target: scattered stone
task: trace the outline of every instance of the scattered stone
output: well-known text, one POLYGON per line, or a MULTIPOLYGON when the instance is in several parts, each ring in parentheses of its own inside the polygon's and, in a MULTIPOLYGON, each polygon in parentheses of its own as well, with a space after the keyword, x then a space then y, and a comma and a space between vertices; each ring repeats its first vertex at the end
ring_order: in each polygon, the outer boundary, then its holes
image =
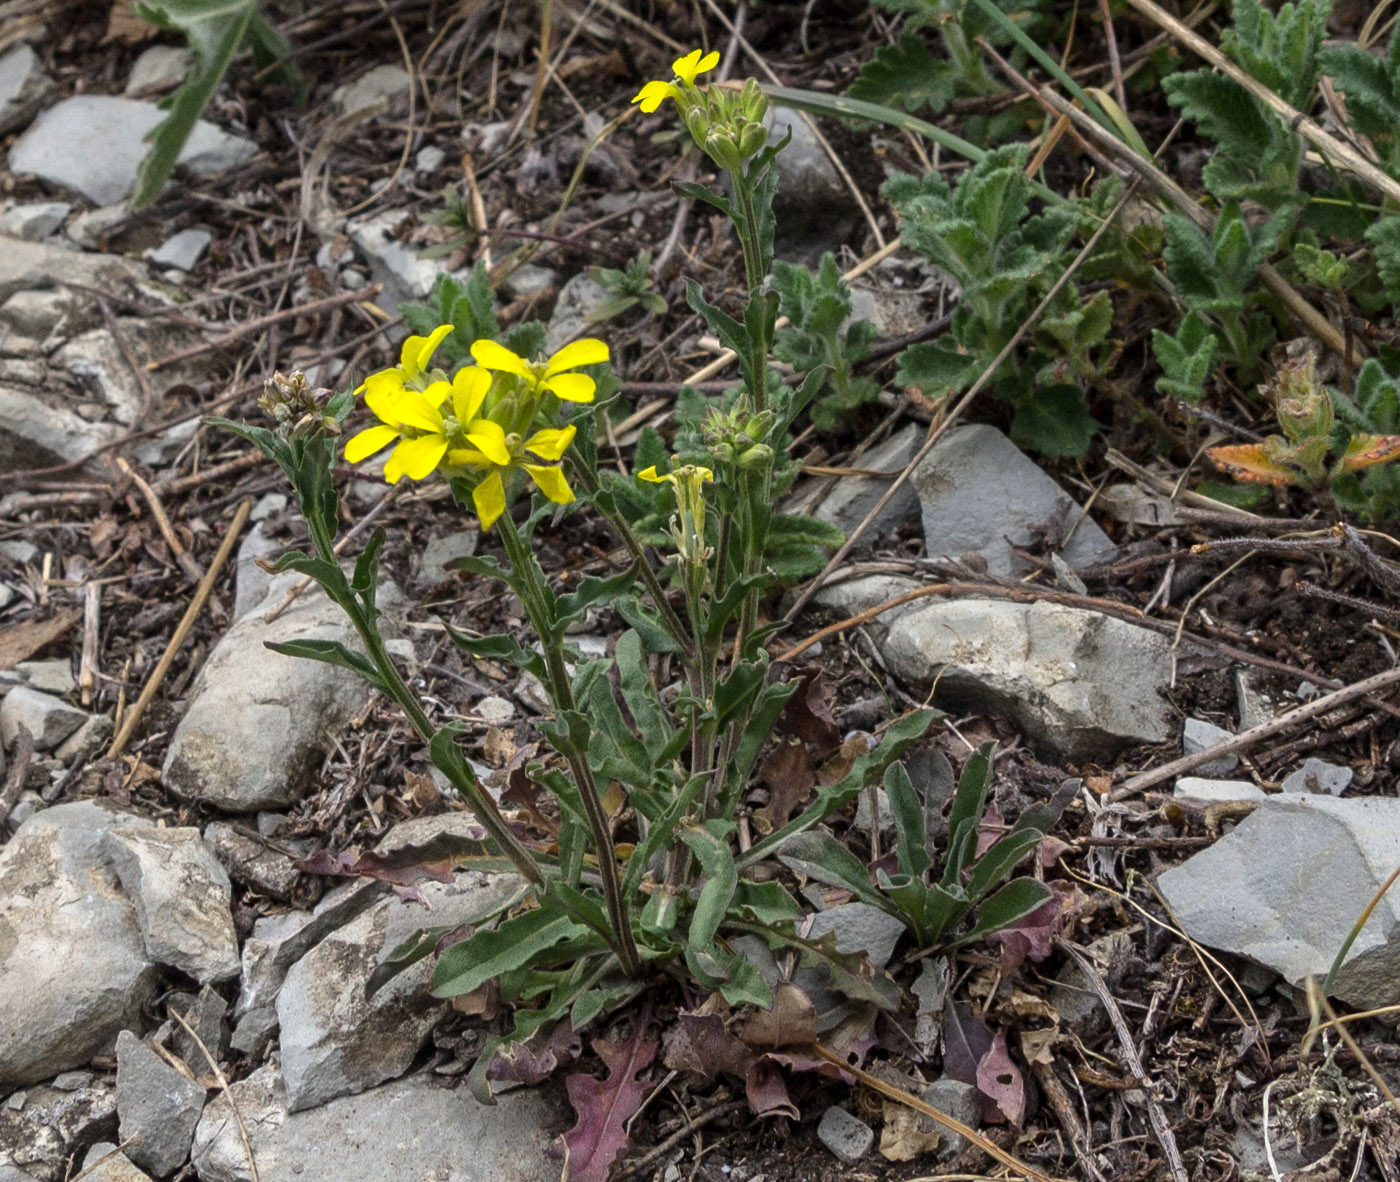
POLYGON ((242 972, 240 993, 233 1015, 240 1018, 254 1010, 272 1006, 290 968, 325 937, 357 918, 383 894, 384 885, 375 881, 360 879, 345 883, 328 892, 312 912, 291 911, 258 919, 242 950, 242 972))
POLYGON ((1165 743, 1172 735, 1172 710, 1160 691, 1172 681, 1171 639, 1099 613, 1048 603, 1020 604, 997 600, 966 599, 917 605, 895 618, 883 649, 892 672, 913 682, 936 682, 937 699, 1012 719, 1038 744, 1072 760, 1107 758, 1131 743, 1165 743))
POLYGON ((95 1076, 92 1071, 71 1071, 59 1074, 51 1081, 50 1086, 59 1091, 77 1091, 89 1086, 94 1082, 95 1076))
POLYGON ((554 269, 533 264, 526 264, 513 271, 503 282, 503 288, 510 299, 523 299, 541 295, 558 287, 559 281, 558 273, 554 269))
POLYGON ((1354 776, 1352 768, 1336 765, 1311 756, 1301 766, 1286 777, 1282 783, 1282 791, 1288 793, 1323 793, 1339 797, 1350 784, 1354 776))
POLYGON ((469 124, 464 127, 462 133, 464 139, 475 140, 475 150, 480 158, 491 158, 504 148, 511 128, 511 120, 492 122, 480 125, 469 124))
MULTIPOLYGON (((795 512, 809 512, 819 520, 835 525, 849 536, 875 506, 898 474, 902 472, 923 443, 924 431, 911 424, 851 462, 856 468, 891 474, 886 477, 845 477, 832 480, 812 478, 795 492, 793 499, 795 512), (824 490, 828 494, 810 509, 806 507, 824 490)), ((910 483, 906 482, 862 537, 870 541, 920 519, 919 497, 910 483)))
POLYGON ((188 50, 176 46, 156 45, 143 51, 132 66, 124 91, 125 96, 140 96, 160 93, 172 89, 181 83, 191 62, 191 56, 188 50))
POLYGON ((72 692, 76 687, 69 660, 64 659, 36 660, 18 662, 14 669, 31 689, 60 696, 72 692))
POLYGON ((898 919, 877 907, 865 903, 854 902, 839 905, 817 913, 813 918, 808 930, 810 939, 818 940, 829 932, 834 932, 837 951, 848 954, 864 952, 876 968, 882 968, 889 962, 899 938, 906 932, 905 925, 898 919))
POLYGON ((281 493, 268 493, 260 497, 250 512, 249 519, 255 523, 259 523, 285 510, 288 504, 288 497, 281 493))
POLYGON ((0 56, 0 134, 7 133, 26 118, 31 101, 39 96, 48 87, 49 82, 39 69, 38 57, 27 43, 21 42, 0 56))
POLYGON ((778 185, 774 203, 779 255, 816 258, 822 250, 838 248, 856 217, 854 200, 804 114, 772 104, 764 120, 769 132, 769 145, 776 145, 790 130, 793 136, 776 158, 778 185))
POLYGON ((401 66, 387 64, 374 67, 355 81, 337 88, 332 94, 331 103, 343 115, 369 107, 382 98, 392 99, 401 94, 406 94, 412 84, 411 76, 401 66))
MULTIPOLYGON (((318 589, 312 589, 269 625, 256 611, 236 621, 210 654, 194 686, 191 701, 171 740, 163 768, 163 782, 178 798, 205 803, 229 812, 243 813, 290 804, 300 798, 324 748, 324 736, 344 725, 362 706, 368 690, 354 673, 322 662, 280 655, 264 647, 269 642, 316 639, 337 641, 358 648, 358 639, 343 612, 318 589)), ((400 597, 390 583, 379 593, 380 606, 391 611, 400 597)))
POLYGON ((7 1182, 6 1169, 23 1170, 22 1179, 38 1179, 42 1182, 59 1182, 69 1176, 66 1168, 68 1160, 94 1141, 115 1135, 117 1127, 115 1091, 104 1083, 91 1083, 85 1087, 69 1091, 40 1087, 18 1094, 19 1104, 7 1103, 0 1113, 0 1182, 7 1182))
POLYGON ((850 290, 851 313, 843 329, 858 320, 869 320, 874 327, 877 339, 885 340, 911 333, 925 326, 928 322, 926 302, 922 293, 915 290, 901 290, 883 285, 874 288, 852 284, 850 290))
POLYGON ((1249 669, 1235 669, 1234 675, 1240 731, 1244 731, 1272 720, 1273 711, 1271 702, 1254 687, 1249 669))
POLYGON ((38 751, 51 751, 80 727, 87 718, 87 714, 58 698, 25 685, 13 688, 0 703, 0 743, 13 750, 21 724, 28 729, 38 751))
POLYGON ((67 226, 64 233, 76 244, 88 251, 98 248, 107 234, 130 217, 130 212, 123 202, 99 207, 78 214, 67 226))
POLYGON ((516 714, 516 706, 507 699, 493 695, 480 698, 472 708, 479 719, 490 726, 501 727, 511 722, 516 714))
MULTIPOLYGON (((124 200, 135 186, 138 169, 149 148, 146 137, 167 116, 154 103, 101 95, 76 95, 44 110, 10 150, 10 171, 34 176, 76 191, 98 205, 109 205, 124 200)), ((257 154, 254 143, 225 132, 204 120, 197 121, 179 157, 178 164, 201 176, 217 175, 257 154)))
POLYGON ((13 207, 0 216, 0 233, 11 235, 27 241, 36 242, 46 238, 59 228, 72 210, 71 204, 60 202, 42 202, 21 205, 13 207))
MULTIPOLYGON (((875 574, 857 576, 852 578, 839 575, 820 589, 814 599, 815 604, 830 611, 840 618, 845 618, 862 612, 912 591, 922 585, 918 580, 908 577, 875 574)), ((883 645, 887 636, 889 627, 902 612, 910 609, 906 606, 889 612, 862 626, 877 645, 883 645)))
MULTIPOLYGON (((981 1126, 981 1106, 976 1086, 945 1077, 931 1082, 923 1093, 922 1098, 927 1104, 973 1128, 981 1126)), ((966 1138, 947 1130, 941 1130, 943 1141, 938 1155, 945 1160, 958 1156, 966 1146, 966 1138)))
POLYGON ((552 353, 576 338, 587 336, 597 328, 593 317, 602 303, 610 297, 606 289, 585 270, 569 279, 560 290, 546 332, 546 353, 552 353))
POLYGON ((151 1182, 149 1175, 136 1167, 126 1155, 117 1150, 117 1146, 109 1142, 99 1142, 90 1148, 84 1162, 82 1177, 97 1182, 151 1182))
POLYGON ((1114 544, 1061 488, 996 428, 980 424, 957 427, 949 432, 918 465, 911 479, 921 502, 927 552, 932 556, 945 554, 955 558, 973 554, 980 555, 991 575, 1016 576, 1026 572, 1026 564, 1012 554, 1012 547, 1031 548, 1044 538, 1046 550, 1057 550, 1075 570, 1106 561, 1113 555, 1114 544), (1053 528, 1060 538, 1047 538, 1046 528, 1053 528))
POLYGON ((171 267, 187 272, 194 268, 212 241, 213 235, 208 229, 190 228, 181 231, 170 237, 159 247, 146 253, 146 258, 156 266, 171 267))
POLYGON ((79 802, 51 807, 32 816, 0 852, 0 932, 4 932, 5 951, 0 966, 0 1083, 28 1084, 86 1064, 94 1055, 110 1051, 119 1030, 138 1026, 141 1010, 154 993, 156 970, 146 959, 134 910, 101 852, 106 832, 130 818, 103 803, 79 802))
MULTIPOLYGON (((1344 799, 1292 793, 1268 798, 1218 842, 1158 877, 1158 886, 1187 934, 1199 943, 1258 961, 1298 988, 1309 974, 1323 979, 1352 925, 1400 861, 1400 799, 1372 797, 1344 799)), ((1333 994, 1355 1008, 1371 1009, 1400 1003, 1400 900, 1384 895, 1352 946, 1335 979, 1333 994)))
POLYGON ((1125 524, 1158 527, 1174 526, 1180 523, 1171 500, 1131 482, 1104 487, 1095 503, 1115 520, 1125 524))
MULTIPOLYGON (((1229 731, 1198 718, 1188 717, 1183 724, 1183 754, 1192 755, 1208 749, 1234 737, 1229 731)), ((1195 770, 1200 777, 1217 778, 1231 772, 1239 763, 1238 754, 1227 754, 1200 765, 1195 770)))
POLYGON ((1174 789, 1174 797, 1207 804, 1246 802, 1257 802, 1267 798, 1267 794, 1250 782, 1223 780, 1191 776, 1178 779, 1174 789))
POLYGON ((209 1071, 209 1063, 198 1043, 203 1045, 216 1062, 222 1061, 228 1046, 227 1016, 228 1005, 220 994, 210 985, 205 985, 197 997, 176 1007, 173 1001, 169 1004, 187 1023, 193 1035, 177 1022, 171 1037, 172 1049, 197 1076, 209 1071))
POLYGON ((280 1056, 289 1110, 297 1111, 365 1090, 405 1072, 434 1027, 449 1013, 447 1004, 433 998, 425 989, 432 967, 425 961, 413 966, 367 996, 369 979, 384 957, 407 938, 427 925, 452 927, 477 920, 506 902, 518 890, 519 880, 513 876, 486 877, 466 871, 451 884, 428 882, 417 885, 430 909, 392 897, 382 898, 363 914, 322 941, 291 968, 277 996, 280 1056))
POLYGON ((295 859, 277 849, 222 822, 215 822, 206 827, 205 838, 214 854, 233 880, 271 898, 284 901, 291 899, 302 875, 294 866, 295 859))
POLYGON ((54 751, 55 757, 65 765, 86 761, 103 748, 113 734, 114 726, 112 718, 104 714, 91 714, 73 734, 63 741, 54 751))
POLYGON ((248 1158, 232 1108, 241 1114, 262 1182, 343 1182, 347 1179, 489 1179, 493 1182, 558 1182, 559 1164, 547 1157, 548 1146, 562 1122, 558 1104, 540 1089, 523 1089, 500 1097, 496 1107, 484 1108, 463 1091, 452 1089, 425 1075, 411 1077, 307 1111, 289 1112, 280 1073, 270 1065, 231 1085, 231 1098, 218 1094, 210 1101, 194 1137, 193 1162, 201 1182, 251 1182, 248 1158))
POLYGON ((836 1156, 846 1163, 854 1163, 864 1156, 873 1145, 875 1135, 870 1126, 841 1107, 834 1104, 825 1111, 818 1125, 817 1134, 822 1143, 836 1156))
POLYGON ((198 828, 155 828, 144 824, 115 827, 107 835, 105 849, 135 907, 148 959, 180 970, 204 985, 238 976, 240 966, 238 944, 231 914, 231 886, 228 875, 201 838, 198 828))
POLYGON ((205 1089, 173 1067, 127 1030, 120 1033, 116 1043, 117 1063, 116 1095, 120 1137, 133 1163, 161 1177, 173 1172, 189 1158, 191 1142, 205 1102, 205 1089))
POLYGON ((415 581, 416 585, 423 588, 435 586, 445 581, 456 577, 457 572, 449 568, 449 563, 475 554, 480 536, 477 529, 467 529, 432 538, 422 551, 415 581))
POLYGON ((428 295, 438 276, 447 270, 440 260, 422 258, 416 249, 399 238, 398 233, 411 216, 406 209, 391 209, 354 222, 347 227, 347 231, 369 265, 372 278, 384 287, 385 299, 395 307, 404 302, 419 300, 428 295))
POLYGON ((428 176, 434 174, 442 167, 446 160, 446 152, 441 148, 434 145, 429 145, 419 150, 415 158, 415 170, 419 175, 428 176))
POLYGON ((34 563, 40 555, 40 550, 34 543, 23 539, 11 539, 0 542, 0 557, 21 566, 34 563))
MULTIPOLYGON (((1069 960, 1062 968, 1050 993, 1050 1001, 1064 1023, 1080 1035, 1089 1035, 1091 1027, 1105 1012, 1102 1002, 1089 977, 1075 961, 1069 960)), ((1122 966, 1133 951, 1132 937, 1120 930, 1094 940, 1086 948, 1091 960, 1101 973, 1113 966, 1122 966)))
MULTIPOLYGON (((33 815, 47 807, 46 803, 38 793, 31 791, 23 791, 19 796, 6 819, 5 825, 11 833, 16 832, 33 815)), ((3 753, 0 751, 0 768, 3 768, 3 753)))
POLYGON ((275 1006, 265 1006, 250 1011, 239 1021, 230 1041, 230 1047, 255 1063, 262 1061, 278 1030, 278 1018, 275 1006))
MULTIPOLYGON (((284 547, 281 543, 268 537, 260 520, 246 535, 240 544, 235 563, 235 597, 232 619, 237 622, 268 598, 271 586, 278 578, 258 564, 260 560, 269 560, 284 547)), ((292 579, 286 579, 287 589, 294 585, 292 579)))

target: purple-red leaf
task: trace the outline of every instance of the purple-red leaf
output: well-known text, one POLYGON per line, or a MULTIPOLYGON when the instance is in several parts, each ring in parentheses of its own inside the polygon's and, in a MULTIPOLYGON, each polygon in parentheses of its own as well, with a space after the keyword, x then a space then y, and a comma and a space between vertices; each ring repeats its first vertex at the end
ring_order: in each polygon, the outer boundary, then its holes
POLYGON ((649 1086, 636 1077, 649 1066, 657 1049, 656 1042, 645 1037, 650 1015, 649 1009, 636 1020, 630 1038, 616 1043, 596 1038, 590 1043, 609 1071, 604 1080, 581 1074, 569 1077, 566 1086, 569 1098, 578 1116, 578 1123, 563 1136, 565 1151, 563 1182, 606 1182, 610 1169, 627 1151, 629 1142, 625 1129, 626 1122, 640 1107, 649 1086))
POLYGON ((488 1078, 493 1080, 513 1081, 532 1086, 551 1076, 555 1071, 577 1059, 582 1050, 581 1040, 567 1019, 557 1024, 547 1035, 539 1033, 527 1041, 507 1043, 498 1049, 488 1069, 488 1078))
POLYGON ((722 1074, 744 1075, 750 1054, 742 1042, 728 1031, 723 1018, 719 1014, 683 1012, 678 1015, 675 1026, 664 1037, 664 1062, 668 1069, 693 1072, 710 1080, 722 1074))
MULTIPOLYGON (((1005 1032, 997 1032, 990 1049, 977 1064, 976 1085, 979 1091, 994 1104, 999 1120, 1003 1119, 1020 1128, 1025 1116, 1026 1102, 1024 1081, 1020 1070, 1010 1059, 1005 1032)), ((993 1114, 984 1106, 984 1119, 993 1119, 993 1114)))
POLYGON ((780 1116, 796 1121, 801 1114, 790 1098, 780 1067, 770 1057, 764 1056, 753 1061, 749 1067, 745 1077, 746 1098, 753 1113, 759 1117, 780 1116))

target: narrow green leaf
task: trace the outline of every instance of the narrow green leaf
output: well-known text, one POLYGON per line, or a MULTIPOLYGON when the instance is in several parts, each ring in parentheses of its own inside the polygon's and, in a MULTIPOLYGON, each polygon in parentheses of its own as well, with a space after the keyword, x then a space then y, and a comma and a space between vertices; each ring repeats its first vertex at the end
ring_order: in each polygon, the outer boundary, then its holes
POLYGON ((431 991, 434 997, 449 998, 469 993, 487 981, 507 971, 527 967, 537 956, 563 941, 588 931, 580 925, 551 909, 539 908, 507 920, 495 929, 480 931, 446 950, 435 966, 431 982, 431 991))

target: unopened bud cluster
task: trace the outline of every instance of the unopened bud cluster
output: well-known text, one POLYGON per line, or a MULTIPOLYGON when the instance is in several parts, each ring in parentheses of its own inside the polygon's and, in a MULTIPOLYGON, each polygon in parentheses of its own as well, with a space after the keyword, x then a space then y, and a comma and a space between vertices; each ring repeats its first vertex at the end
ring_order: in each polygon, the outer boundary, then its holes
POLYGON ((746 161, 762 150, 767 140, 767 131, 763 122, 768 106, 768 100, 755 80, 749 78, 738 93, 715 87, 710 88, 705 96, 707 110, 702 118, 687 117, 687 126, 696 142, 717 165, 728 171, 739 171, 746 161))
POLYGON ((737 407, 727 412, 712 411, 702 430, 702 437, 717 465, 735 464, 742 470, 759 470, 769 465, 773 458, 773 450, 766 440, 776 421, 776 415, 771 410, 753 413, 742 407, 737 407))
POLYGON ((305 439, 318 434, 332 436, 340 435, 340 427, 334 416, 328 413, 328 407, 334 392, 324 387, 312 387, 301 371, 294 371, 290 376, 277 372, 264 382, 264 393, 258 400, 258 406, 274 420, 278 433, 290 439, 305 439))

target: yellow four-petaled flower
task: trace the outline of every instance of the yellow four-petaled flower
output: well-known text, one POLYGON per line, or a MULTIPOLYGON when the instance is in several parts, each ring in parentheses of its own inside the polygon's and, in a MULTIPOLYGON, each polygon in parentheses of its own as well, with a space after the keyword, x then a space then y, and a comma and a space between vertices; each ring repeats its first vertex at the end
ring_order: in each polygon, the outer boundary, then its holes
MULTIPOLYGON (((712 69, 719 63, 720 55, 716 50, 706 54, 699 48, 673 62, 674 76, 686 87, 694 89, 696 76, 712 69)), ((654 112, 666 98, 679 99, 684 92, 671 81, 649 81, 634 98, 632 103, 640 103, 642 111, 649 114, 654 112)))

